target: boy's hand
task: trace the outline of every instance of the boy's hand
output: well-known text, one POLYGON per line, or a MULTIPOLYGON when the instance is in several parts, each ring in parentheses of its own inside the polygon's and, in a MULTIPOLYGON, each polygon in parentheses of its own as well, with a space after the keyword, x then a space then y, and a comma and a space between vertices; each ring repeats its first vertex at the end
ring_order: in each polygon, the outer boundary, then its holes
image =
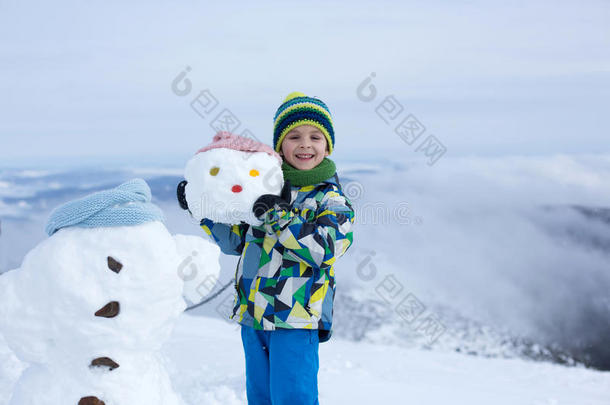
POLYGON ((255 202, 252 210, 255 216, 259 218, 266 212, 277 204, 280 208, 287 211, 290 210, 291 202, 291 185, 289 180, 286 180, 279 196, 272 194, 265 194, 259 197, 255 202))
POLYGON ((177 197, 180 207, 184 210, 189 210, 188 204, 185 195, 185 188, 187 184, 187 180, 183 180, 178 184, 177 189, 177 197))

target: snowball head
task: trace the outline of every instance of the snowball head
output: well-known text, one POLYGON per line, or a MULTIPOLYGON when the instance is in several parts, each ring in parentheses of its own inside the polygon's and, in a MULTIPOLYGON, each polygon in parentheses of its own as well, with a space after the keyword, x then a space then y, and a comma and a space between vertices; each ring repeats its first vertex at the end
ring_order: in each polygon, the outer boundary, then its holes
POLYGON ((280 194, 284 181, 280 163, 276 158, 264 152, 246 152, 225 148, 217 148, 198 153, 186 163, 185 178, 187 182, 185 192, 188 205, 192 215, 200 222, 204 217, 216 222, 231 224, 238 224, 243 221, 252 225, 260 225, 261 221, 254 216, 252 208, 257 198, 264 194, 280 194))

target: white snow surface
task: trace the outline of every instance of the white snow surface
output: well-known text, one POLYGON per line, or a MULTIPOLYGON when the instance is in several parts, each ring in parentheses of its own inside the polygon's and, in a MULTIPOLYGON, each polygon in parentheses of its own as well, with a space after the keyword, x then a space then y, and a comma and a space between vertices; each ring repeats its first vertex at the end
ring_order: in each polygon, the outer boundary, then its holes
POLYGON ((192 216, 198 220, 208 218, 216 222, 231 224, 238 224, 242 221, 255 225, 260 225, 261 221, 253 215, 252 208, 257 198, 264 194, 272 194, 279 195, 283 184, 283 173, 278 160, 264 152, 243 152, 231 149, 221 148, 217 148, 198 153, 187 162, 185 173, 185 178, 188 183, 185 190, 186 197, 192 216))
MULTIPOLYGON (((320 345, 319 397, 321 405, 344 404, 398 404, 419 403, 433 405, 490 404, 505 405, 588 405, 607 404, 610 397, 610 373, 517 359, 489 359, 455 353, 447 353, 343 340, 334 338, 320 345)), ((164 347, 164 352, 171 360, 172 382, 188 404, 246 404, 245 394, 244 358, 238 325, 231 321, 186 315, 181 317, 171 338, 164 347)))
MULTIPOLYGON (((579 367, 567 367, 554 364, 516 359, 492 359, 459 354, 349 341, 332 337, 330 341, 320 345, 319 398, 322 405, 358 404, 423 403, 431 405, 481 405, 493 403, 499 405, 607 405, 610 397, 610 372, 602 372, 579 367)), ((188 405, 228 405, 247 404, 245 392, 244 358, 238 325, 230 321, 184 314, 179 319, 170 338, 163 347, 173 387, 188 405)), ((0 405, 7 404, 11 383, 19 375, 8 363, 2 362, 0 369, 0 405)), ((7 349, 0 345, 0 358, 7 349)), ((135 401, 134 405, 147 403, 135 401)))

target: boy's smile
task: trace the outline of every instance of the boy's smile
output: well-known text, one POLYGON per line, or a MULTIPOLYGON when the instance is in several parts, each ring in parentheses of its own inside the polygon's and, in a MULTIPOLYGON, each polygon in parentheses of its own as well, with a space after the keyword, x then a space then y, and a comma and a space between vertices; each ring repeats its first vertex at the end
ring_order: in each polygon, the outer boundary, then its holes
POLYGON ((322 133, 317 127, 310 125, 299 125, 288 132, 282 142, 280 155, 291 165, 300 170, 308 170, 317 166, 328 154, 326 137, 322 133))

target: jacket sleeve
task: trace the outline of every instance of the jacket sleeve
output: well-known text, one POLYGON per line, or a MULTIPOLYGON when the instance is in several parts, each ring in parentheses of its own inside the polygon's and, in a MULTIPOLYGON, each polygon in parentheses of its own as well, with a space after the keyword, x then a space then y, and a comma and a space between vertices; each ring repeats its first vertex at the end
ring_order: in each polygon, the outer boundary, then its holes
POLYGON ((207 218, 203 218, 200 225, 203 229, 217 244, 223 253, 230 255, 241 255, 245 242, 245 236, 249 225, 244 223, 237 225, 232 225, 221 223, 216 223, 207 218))
POLYGON ((294 208, 288 212, 276 206, 265 213, 263 219, 263 225, 267 234, 276 234, 279 242, 282 245, 301 261, 314 268, 328 268, 340 257, 345 253, 352 243, 353 238, 352 227, 354 220, 354 212, 350 202, 334 184, 325 193, 316 210, 294 208))

